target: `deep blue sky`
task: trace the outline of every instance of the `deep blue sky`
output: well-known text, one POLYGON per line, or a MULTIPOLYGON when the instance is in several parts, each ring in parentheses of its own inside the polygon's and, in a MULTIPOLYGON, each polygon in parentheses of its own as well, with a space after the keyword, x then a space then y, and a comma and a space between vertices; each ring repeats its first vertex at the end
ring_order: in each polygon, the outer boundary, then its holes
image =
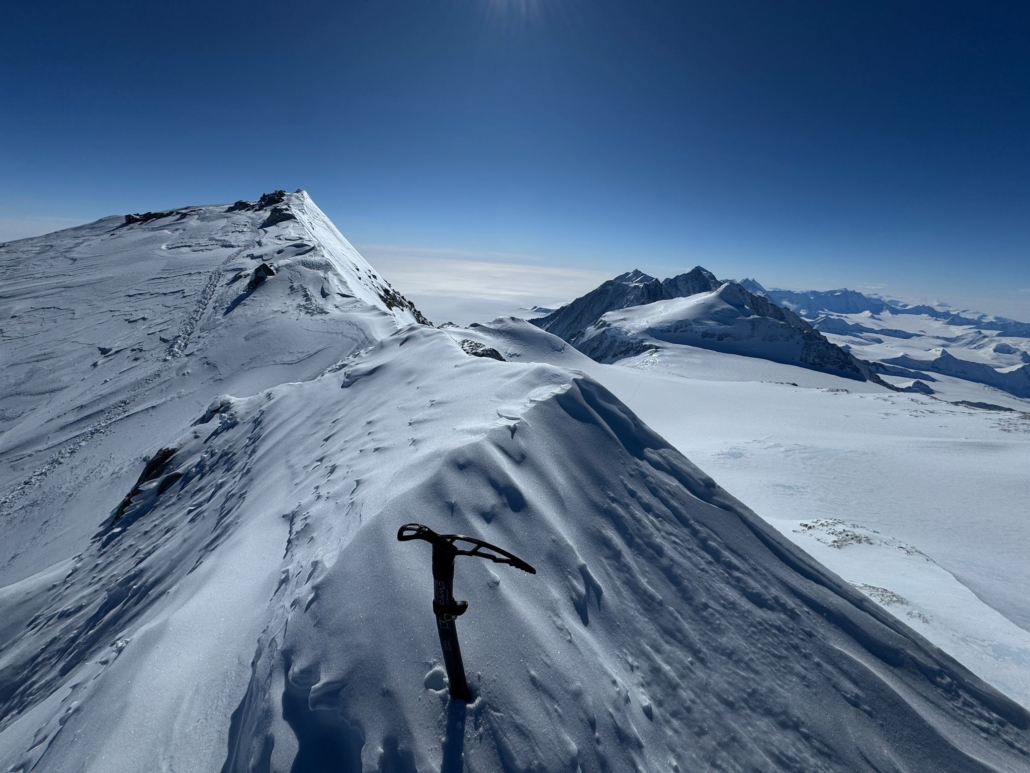
POLYGON ((766 285, 824 288, 847 285, 901 295, 936 297, 1030 320, 1030 5, 1025 2, 653 2, 646 0, 424 0, 60 3, 7 3, 0 29, 0 219, 28 234, 47 218, 93 219, 107 214, 254 197, 267 189, 304 187, 358 248, 401 267, 402 255, 442 255, 617 273, 635 266, 663 276, 701 263, 723 277, 755 276, 766 285))

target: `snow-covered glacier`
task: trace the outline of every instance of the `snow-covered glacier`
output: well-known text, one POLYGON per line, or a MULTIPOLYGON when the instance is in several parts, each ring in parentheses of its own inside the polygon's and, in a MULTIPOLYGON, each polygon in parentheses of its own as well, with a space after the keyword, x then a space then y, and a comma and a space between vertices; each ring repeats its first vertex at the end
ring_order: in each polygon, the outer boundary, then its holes
POLYGON ((1021 771, 1030 766, 1030 715, 788 542, 661 438, 596 381, 568 367, 484 357, 452 331, 435 329, 349 245, 305 193, 119 218, 2 246, 0 449, 0 769, 23 771, 587 771, 790 770, 1021 771), (411 521, 496 542, 535 565, 534 577, 469 560, 457 565, 455 590, 470 606, 458 623, 474 701, 450 701, 434 629, 428 549, 396 542, 397 527, 411 521))

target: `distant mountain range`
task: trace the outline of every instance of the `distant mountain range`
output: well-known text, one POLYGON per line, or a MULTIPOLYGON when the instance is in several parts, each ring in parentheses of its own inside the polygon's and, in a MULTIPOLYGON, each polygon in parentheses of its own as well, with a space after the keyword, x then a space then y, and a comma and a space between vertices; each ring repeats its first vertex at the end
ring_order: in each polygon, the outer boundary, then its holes
POLYGON ((957 326, 974 326, 980 329, 998 331, 1003 335, 1030 337, 1030 323, 982 314, 970 316, 971 312, 960 312, 952 309, 923 304, 913 305, 895 300, 866 295, 860 292, 844 288, 827 291, 795 291, 780 289, 766 289, 754 279, 744 279, 740 284, 753 293, 763 295, 771 301, 792 310, 805 319, 817 320, 826 313, 851 314, 866 312, 877 314, 888 312, 892 314, 923 315, 957 326))
POLYGON ((849 289, 797 292, 779 289, 767 290, 752 278, 740 283, 774 302, 791 309, 844 348, 864 346, 874 369, 880 374, 934 381, 937 374, 989 386, 1019 397, 1030 398, 1030 340, 1030 323, 966 311, 960 312, 943 306, 915 305, 867 295, 849 289), (883 338, 909 341, 908 347, 897 340, 891 346, 883 338), (965 350, 966 357, 957 357, 950 350, 965 350), (893 325, 910 327, 915 320, 917 329, 901 329, 893 325), (935 330, 929 331, 931 323, 938 323, 935 330))
POLYGON ((608 363, 675 345, 686 345, 792 364, 907 391, 935 392, 926 382, 938 382, 942 376, 991 387, 1021 398, 1030 397, 1030 323, 938 306, 914 305, 846 289, 802 292, 764 288, 756 279, 720 280, 700 265, 688 272, 662 281, 635 269, 605 282, 595 290, 531 322, 560 337, 595 360, 608 363))

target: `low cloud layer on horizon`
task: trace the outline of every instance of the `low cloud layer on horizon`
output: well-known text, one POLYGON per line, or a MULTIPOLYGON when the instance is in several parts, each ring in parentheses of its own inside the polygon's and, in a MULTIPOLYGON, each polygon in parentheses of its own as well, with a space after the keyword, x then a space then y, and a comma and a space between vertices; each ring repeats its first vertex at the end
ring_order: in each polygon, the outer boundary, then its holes
MULTIPOLYGON (((544 265, 544 258, 511 253, 375 244, 359 245, 359 250, 370 263, 435 322, 451 321, 460 324, 483 322, 505 315, 530 316, 528 309, 533 306, 557 307, 581 296, 632 266, 617 270, 598 270, 544 265)), ((1030 319, 1030 310, 1025 299, 1030 288, 1010 291, 1007 298, 976 295, 942 298, 926 296, 925 290, 901 290, 882 283, 855 283, 851 289, 914 304, 943 304, 955 309, 997 315, 1025 321, 1030 319)), ((811 283, 784 288, 798 291, 830 288, 811 283)), ((755 278, 766 287, 781 287, 775 282, 766 282, 761 276, 755 278)))
POLYGON ((13 241, 43 235, 84 224, 86 221, 80 218, 33 216, 29 217, 0 217, 0 242, 13 241))
POLYGON ((381 245, 361 245, 358 249, 373 266, 435 322, 451 321, 460 324, 487 321, 501 315, 518 315, 534 305, 547 306, 562 305, 588 292, 612 276, 606 271, 544 265, 537 257, 504 253, 381 245))

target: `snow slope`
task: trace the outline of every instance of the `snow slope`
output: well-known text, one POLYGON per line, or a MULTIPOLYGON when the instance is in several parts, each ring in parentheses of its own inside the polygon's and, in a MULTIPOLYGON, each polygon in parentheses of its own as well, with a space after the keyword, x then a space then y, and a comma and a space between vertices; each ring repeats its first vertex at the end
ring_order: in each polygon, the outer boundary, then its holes
MULTIPOLYGON (((597 364, 572 347, 519 320, 502 319, 453 334, 472 337, 513 360, 542 362, 579 369, 601 382, 678 449, 704 468, 784 535, 991 683, 1030 709, 1030 609, 1025 590, 1030 581, 1024 546, 1030 543, 1030 524, 1025 517, 1026 471, 1030 466, 1030 403, 996 391, 990 398, 1013 406, 1003 411, 952 403, 918 394, 901 394, 804 368, 686 346, 650 352, 609 365, 597 364)), ((947 387, 953 394, 975 399, 974 386, 956 379, 947 387)))
POLYGON ((0 434, 5 560, 0 594, 0 768, 15 770, 367 770, 1025 770, 1030 759, 1030 715, 788 542, 651 430, 605 388, 577 371, 545 363, 499 361, 462 342, 462 332, 418 326, 414 312, 351 249, 300 192, 266 210, 212 207, 121 226, 115 219, 2 248, 0 259, 17 295, 4 295, 4 348, 16 385, 0 434), (535 577, 465 558, 456 567, 456 593, 471 605, 459 626, 475 701, 449 703, 432 619, 429 550, 394 538, 399 525, 413 520, 494 541, 537 566, 535 577), (255 265, 272 262, 277 273, 251 286, 255 265))

